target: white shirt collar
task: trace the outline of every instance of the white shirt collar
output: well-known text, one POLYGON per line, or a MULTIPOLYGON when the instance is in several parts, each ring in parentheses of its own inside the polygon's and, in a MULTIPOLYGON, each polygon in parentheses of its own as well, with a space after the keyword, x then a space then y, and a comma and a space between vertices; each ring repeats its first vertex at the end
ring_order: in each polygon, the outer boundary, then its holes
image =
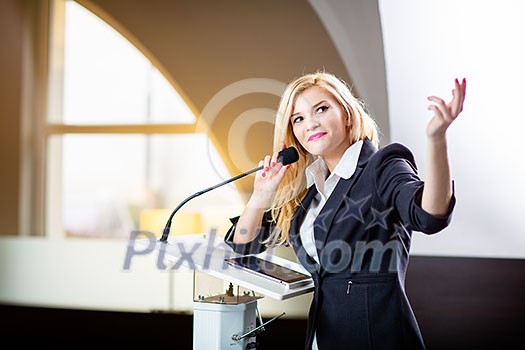
POLYGON ((344 179, 349 179, 354 173, 357 167, 358 162, 360 153, 362 148, 363 142, 361 139, 360 141, 356 142, 349 147, 345 152, 343 156, 335 168, 333 173, 344 179))
MULTIPOLYGON (((359 157, 363 143, 363 141, 361 140, 348 147, 331 175, 335 175, 348 180, 354 173, 357 167, 359 157)), ((305 173, 307 182, 307 188, 310 188, 313 184, 317 184, 318 189, 324 183, 329 171, 323 159, 320 157, 316 160, 305 169, 305 173)))
POLYGON ((320 157, 316 160, 305 169, 305 173, 307 182, 307 188, 309 188, 315 183, 319 184, 324 183, 329 171, 323 159, 320 157))

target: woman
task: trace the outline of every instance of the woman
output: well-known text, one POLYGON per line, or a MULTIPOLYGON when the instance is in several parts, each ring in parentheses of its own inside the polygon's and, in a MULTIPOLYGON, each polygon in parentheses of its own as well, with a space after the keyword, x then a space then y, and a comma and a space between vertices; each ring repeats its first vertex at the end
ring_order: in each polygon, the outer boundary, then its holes
POLYGON ((427 141, 426 177, 424 183, 418 176, 415 160, 410 150, 396 143, 378 149, 378 131, 375 123, 345 83, 331 74, 322 72, 303 76, 289 84, 282 97, 276 119, 274 145, 276 151, 293 145, 299 151, 299 161, 286 167, 277 161, 277 152, 264 158, 259 165, 265 165, 255 176, 253 193, 240 217, 232 219, 233 225, 224 239, 235 251, 243 254, 256 253, 280 244, 292 244, 299 261, 311 273, 315 288, 308 319, 306 349, 421 349, 425 347, 418 325, 405 292, 405 275, 408 263, 412 230, 430 234, 439 232, 449 224, 455 201, 447 152, 446 131, 462 110, 466 86, 465 78, 461 83, 456 79, 451 102, 447 103, 435 95, 429 98, 432 117, 426 129, 427 141))

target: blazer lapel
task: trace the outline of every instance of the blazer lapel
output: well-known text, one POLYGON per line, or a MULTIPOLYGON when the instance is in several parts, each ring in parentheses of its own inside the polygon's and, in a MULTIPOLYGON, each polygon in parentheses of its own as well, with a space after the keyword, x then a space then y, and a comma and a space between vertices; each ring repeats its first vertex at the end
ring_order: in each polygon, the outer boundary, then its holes
MULTIPOLYGON (((305 197, 297 209, 292 218, 290 225, 289 236, 292 243, 296 240, 300 240, 299 232, 300 226, 303 220, 306 213, 306 210, 317 193, 317 189, 313 185, 308 191, 305 197)), ((300 243, 302 242, 297 242, 300 243)))
POLYGON ((302 221, 306 212, 306 211, 314 197, 318 193, 316 187, 312 186, 308 191, 306 195, 297 209, 293 216, 290 229, 290 233, 296 234, 299 232, 298 227, 302 221))
POLYGON ((340 179, 314 223, 314 236, 316 240, 323 243, 318 248, 318 256, 321 256, 322 251, 321 250, 325 245, 331 231, 330 229, 333 223, 337 211, 344 203, 347 198, 351 188, 360 175, 369 159, 378 150, 367 137, 364 141, 359 158, 357 167, 353 175, 348 179, 340 179))
MULTIPOLYGON (((318 193, 316 187, 312 186, 307 193, 301 204, 297 209, 294 215, 290 224, 289 237, 290 243, 295 247, 296 253, 300 251, 303 246, 299 233, 300 226, 304 218, 306 211, 314 197, 318 193)), ((297 256, 300 261, 305 268, 311 273, 317 273, 316 262, 307 254, 302 254, 298 253, 297 256)))

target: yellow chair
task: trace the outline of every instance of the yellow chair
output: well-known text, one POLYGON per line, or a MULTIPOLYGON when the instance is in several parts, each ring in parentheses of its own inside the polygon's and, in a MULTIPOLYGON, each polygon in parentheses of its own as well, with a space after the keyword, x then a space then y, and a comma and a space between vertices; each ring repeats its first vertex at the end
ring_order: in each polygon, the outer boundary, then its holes
MULTIPOLYGON (((170 236, 179 235, 202 233, 202 221, 201 214, 197 212, 178 212, 173 216, 170 233, 170 236)), ((145 209, 140 212, 140 231, 148 231, 154 233, 157 238, 160 238, 167 221, 172 212, 170 209, 157 208, 153 209, 145 209)))

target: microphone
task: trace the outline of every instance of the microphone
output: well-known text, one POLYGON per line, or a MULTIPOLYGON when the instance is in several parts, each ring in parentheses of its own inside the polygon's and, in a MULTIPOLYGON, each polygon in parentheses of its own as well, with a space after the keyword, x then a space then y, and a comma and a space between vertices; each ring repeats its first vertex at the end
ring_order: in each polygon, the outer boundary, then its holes
MULTIPOLYGON (((207 192, 248 175, 257 171, 261 170, 265 166, 260 166, 251 170, 238 175, 225 181, 198 192, 195 193, 184 200, 174 209, 169 218, 165 226, 160 242, 167 243, 168 238, 170 231, 173 217, 178 210, 186 203, 190 200, 207 192)), ((278 155, 277 161, 285 165, 291 164, 295 162, 299 159, 299 155, 296 149, 292 146, 280 151, 278 155)))

